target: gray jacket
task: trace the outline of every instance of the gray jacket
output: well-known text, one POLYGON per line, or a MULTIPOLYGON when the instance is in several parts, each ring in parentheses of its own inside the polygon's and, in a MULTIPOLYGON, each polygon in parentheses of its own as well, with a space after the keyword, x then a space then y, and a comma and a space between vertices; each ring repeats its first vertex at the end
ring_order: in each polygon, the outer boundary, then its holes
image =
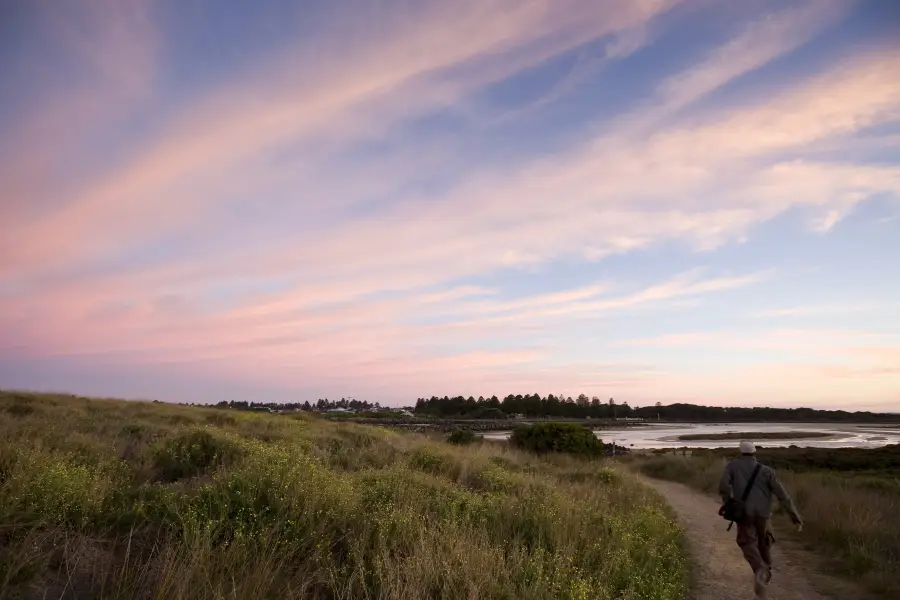
MULTIPOLYGON (((772 498, 774 494, 795 523, 801 523, 802 520, 790 497, 772 469, 763 464, 745 504, 747 515, 751 517, 757 517, 770 518, 772 514, 772 498)), ((740 499, 758 462, 755 456, 743 456, 730 462, 726 466, 719 485, 719 492, 724 502, 731 498, 740 499)))

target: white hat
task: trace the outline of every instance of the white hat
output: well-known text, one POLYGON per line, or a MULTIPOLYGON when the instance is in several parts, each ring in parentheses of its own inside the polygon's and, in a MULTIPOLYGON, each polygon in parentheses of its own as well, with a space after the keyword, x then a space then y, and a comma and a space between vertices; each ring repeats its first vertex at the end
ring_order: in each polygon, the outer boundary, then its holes
POLYGON ((748 440, 740 441, 740 452, 743 454, 756 454, 756 448, 753 442, 748 440))

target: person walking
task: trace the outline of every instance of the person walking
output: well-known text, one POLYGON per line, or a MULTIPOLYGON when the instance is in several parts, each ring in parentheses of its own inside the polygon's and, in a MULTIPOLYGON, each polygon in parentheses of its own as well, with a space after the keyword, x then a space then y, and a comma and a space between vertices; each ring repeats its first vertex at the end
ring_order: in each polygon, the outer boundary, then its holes
POLYGON ((753 571, 755 595, 761 598, 766 598, 766 587, 771 579, 771 546, 774 541, 769 522, 772 515, 773 495, 778 498, 780 504, 790 517, 793 523, 801 530, 803 521, 792 500, 773 470, 757 461, 755 445, 751 440, 740 441, 740 457, 731 461, 726 466, 718 487, 724 506, 739 500, 743 503, 742 517, 737 520, 737 543, 753 571))

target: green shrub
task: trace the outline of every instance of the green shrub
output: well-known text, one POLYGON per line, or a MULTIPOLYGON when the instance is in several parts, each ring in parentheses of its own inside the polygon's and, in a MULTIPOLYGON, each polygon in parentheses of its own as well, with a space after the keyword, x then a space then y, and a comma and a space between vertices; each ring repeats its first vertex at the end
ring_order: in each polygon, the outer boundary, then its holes
POLYGON ((35 408, 29 404, 19 401, 17 401, 5 407, 6 412, 15 417, 24 417, 30 415, 35 412, 35 408))
POLYGON ((127 475, 127 468, 117 461, 85 463, 82 458, 69 454, 50 452, 21 452, 7 466, 11 476, 2 495, 5 511, 12 511, 3 516, 7 525, 19 520, 27 523, 64 524, 76 527, 82 526, 103 514, 106 498, 123 484, 127 475))
POLYGON ((462 429, 451 431, 451 433, 447 436, 447 442, 452 444, 465 445, 470 444, 483 439, 481 435, 476 434, 470 430, 462 429))
POLYGON ((242 453, 237 443, 226 438, 216 436, 206 430, 195 430, 164 441, 155 447, 153 454, 153 463, 161 480, 166 481, 174 481, 182 478, 196 476, 219 464, 230 464, 242 453))
POLYGON ((420 448, 412 453, 410 457, 409 463, 412 468, 429 473, 436 474, 441 474, 450 470, 451 462, 448 457, 425 448, 420 448))
POLYGON ((511 444, 523 449, 540 454, 551 452, 560 452, 588 456, 603 456, 604 448, 602 441, 596 437, 592 431, 580 425, 571 423, 539 423, 528 426, 521 426, 515 429, 510 439, 511 444))
POLYGON ((142 436, 146 430, 146 426, 139 424, 131 423, 124 426, 120 429, 120 435, 124 437, 133 437, 137 438, 142 436))
POLYGON ((205 421, 210 424, 221 427, 228 426, 234 426, 237 424, 237 420, 233 416, 220 413, 214 413, 206 416, 205 421))

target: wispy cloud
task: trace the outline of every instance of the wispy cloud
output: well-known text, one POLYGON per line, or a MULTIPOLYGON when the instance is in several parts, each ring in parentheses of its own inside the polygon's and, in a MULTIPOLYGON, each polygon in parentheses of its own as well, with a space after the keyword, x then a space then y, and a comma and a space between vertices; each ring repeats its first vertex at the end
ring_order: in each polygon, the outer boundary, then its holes
POLYGON ((858 344, 881 342, 895 345, 900 338, 900 334, 862 330, 810 328, 804 329, 786 328, 767 330, 732 329, 728 330, 673 333, 644 338, 621 340, 618 344, 624 346, 671 348, 717 349, 725 347, 737 349, 802 351, 819 355, 832 355, 836 352, 848 352, 858 344))
POLYGON ((807 305, 803 305, 767 310, 756 313, 754 316, 761 318, 772 318, 838 315, 847 314, 853 314, 875 310, 884 307, 876 303, 868 302, 859 302, 861 303, 843 304, 807 305))
POLYGON ((733 38, 718 48, 700 63, 681 73, 666 79, 660 86, 661 106, 657 108, 658 114, 667 114, 679 109, 727 84, 736 78, 759 68, 785 54, 802 46, 826 28, 834 24, 846 15, 855 2, 845 0, 804 1, 797 6, 766 15, 748 24, 733 38))
POLYGON ((4 126, 6 133, 0 143, 0 179, 4 190, 0 213, 4 223, 21 226, 40 214, 46 216, 55 208, 51 199, 79 179, 60 166, 61 162, 90 162, 78 153, 85 138, 107 134, 105 127, 133 114, 152 95, 153 83, 159 72, 160 35, 150 13, 150 3, 145 0, 93 0, 79 5, 40 3, 22 4, 28 13, 22 21, 34 23, 33 36, 20 36, 19 70, 7 73, 9 104, 23 107, 4 126), (79 77, 46 78, 31 86, 35 74, 54 71, 79 71, 79 77), (55 48, 55 60, 48 64, 40 59, 41 50, 55 48))
POLYGON ((239 161, 244 161, 287 144, 311 144, 336 130, 345 131, 348 124, 364 132, 376 125, 454 102, 464 91, 496 81, 587 41, 627 27, 673 4, 662 1, 643 11, 627 2, 613 2, 600 6, 569 0, 562 5, 553 2, 470 4, 449 10, 441 3, 428 3, 414 15, 390 15, 342 48, 322 39, 284 52, 274 66, 251 73, 206 95, 173 115, 161 133, 148 139, 130 162, 112 173, 102 173, 87 188, 59 200, 62 208, 31 228, 14 233, 5 250, 18 261, 58 262, 62 254, 109 251, 118 244, 152 233, 162 234, 186 220, 197 218, 234 183, 225 173, 239 161), (451 70, 482 58, 488 61, 481 70, 454 75, 451 70), (99 238, 91 235, 99 223, 118 221, 117 230, 99 238), (183 200, 158 207, 159 194, 179 194, 183 200), (318 69, 324 51, 329 69, 318 69), (296 72, 308 72, 310 77, 297 79, 296 72), (398 115, 393 108, 399 104, 404 110, 398 115), (487 60, 493 56, 503 56, 503 61, 487 60))

